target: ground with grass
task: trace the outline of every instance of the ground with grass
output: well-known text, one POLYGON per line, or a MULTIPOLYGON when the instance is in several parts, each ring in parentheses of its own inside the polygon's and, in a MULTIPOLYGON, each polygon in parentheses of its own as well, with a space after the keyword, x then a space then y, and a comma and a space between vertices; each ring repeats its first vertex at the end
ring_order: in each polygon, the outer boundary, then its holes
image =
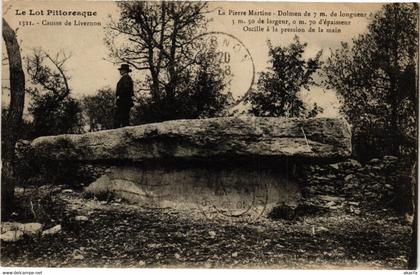
POLYGON ((86 198, 80 190, 69 191, 67 186, 43 186, 39 188, 17 189, 18 206, 11 220, 25 222, 39 221, 46 229, 61 223, 62 229, 57 235, 26 237, 16 242, 1 242, 1 266, 83 267, 183 267, 220 268, 293 268, 304 269, 309 268, 406 269, 409 252, 409 244, 411 236, 410 226, 402 224, 402 219, 390 209, 351 211, 347 211, 345 207, 326 207, 303 204, 301 211, 288 220, 272 220, 265 217, 253 222, 218 220, 209 220, 202 217, 199 212, 178 212, 168 209, 148 209, 111 199, 102 201, 95 198, 86 198), (75 217, 81 215, 87 217, 87 221, 78 221, 75 217))

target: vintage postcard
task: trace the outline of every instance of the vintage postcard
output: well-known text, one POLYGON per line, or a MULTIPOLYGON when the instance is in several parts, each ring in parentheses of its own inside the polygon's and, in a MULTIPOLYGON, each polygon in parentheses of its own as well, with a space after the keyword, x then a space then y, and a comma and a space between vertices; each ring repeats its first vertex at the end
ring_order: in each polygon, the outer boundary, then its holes
POLYGON ((10 1, 3 1, 2 36, 2 97, 1 268, 44 267, 305 269, 417 269, 418 53, 419 8, 417 3, 360 3, 179 1, 10 1))

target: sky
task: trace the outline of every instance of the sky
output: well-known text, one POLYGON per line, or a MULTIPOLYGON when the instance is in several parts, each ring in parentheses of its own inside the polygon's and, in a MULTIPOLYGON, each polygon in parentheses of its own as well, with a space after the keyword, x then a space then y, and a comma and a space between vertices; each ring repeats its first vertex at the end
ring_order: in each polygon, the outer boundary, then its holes
MULTIPOLYGON (((77 98, 87 95, 95 94, 97 90, 106 87, 114 88, 119 78, 118 64, 113 64, 108 57, 109 52, 104 43, 104 28, 111 18, 118 19, 119 11, 115 3, 108 1, 30 1, 15 0, 3 2, 4 17, 17 33, 23 57, 29 55, 33 49, 39 47, 53 55, 60 51, 71 53, 71 57, 66 64, 67 73, 70 77, 69 83, 72 90, 72 94, 77 98), (80 17, 46 16, 47 10, 78 11, 96 11, 97 16, 86 18, 80 17), (66 18, 88 21, 100 22, 101 26, 58 26, 44 25, 46 19, 49 23, 58 22, 64 23, 66 18), (32 26, 21 26, 28 21, 32 21, 32 26), (28 15, 32 10, 33 15, 28 15)), ((241 57, 228 47, 224 49, 232 54, 231 64, 233 72, 231 90, 237 98, 244 94, 250 86, 253 73, 251 68, 255 68, 255 82, 258 77, 258 73, 267 69, 268 54, 267 39, 275 46, 285 46, 291 43, 296 33, 264 32, 248 31, 253 27, 272 28, 273 24, 268 24, 266 20, 289 20, 290 25, 286 24, 278 25, 277 29, 301 27, 307 30, 307 26, 292 24, 292 19, 303 20, 308 24, 312 22, 319 26, 320 12, 324 12, 329 20, 346 20, 352 23, 341 27, 341 33, 298 33, 300 41, 308 43, 304 57, 313 57, 319 50, 323 50, 323 60, 328 56, 330 48, 337 48, 342 41, 351 42, 351 38, 366 31, 368 21, 367 17, 348 19, 348 14, 356 12, 369 14, 381 8, 381 4, 363 3, 311 3, 265 2, 210 2, 209 7, 212 12, 207 15, 211 21, 208 26, 208 32, 224 32, 217 37, 222 41, 227 38, 232 43, 240 43, 244 46, 243 51, 249 52, 252 61, 240 62, 241 57), (271 12, 270 16, 238 15, 244 13, 248 14, 249 10, 260 12, 271 12), (302 13, 299 17, 288 16, 293 13, 302 13), (303 16, 304 12, 312 14, 310 16, 303 16), (259 25, 258 19, 266 21, 259 25), (328 17, 335 12, 337 17, 328 17), (239 24, 237 20, 242 20, 244 24, 239 24)), ((339 104, 334 91, 326 91, 319 87, 314 86, 308 91, 302 91, 301 95, 305 102, 310 104, 317 102, 324 110, 323 116, 337 116, 339 104)), ((7 84, 8 78, 7 67, 2 66, 2 80, 7 84)), ((141 78, 144 73, 137 71, 132 73, 134 78, 141 78)), ((7 102, 7 96, 3 93, 2 100, 7 102)))

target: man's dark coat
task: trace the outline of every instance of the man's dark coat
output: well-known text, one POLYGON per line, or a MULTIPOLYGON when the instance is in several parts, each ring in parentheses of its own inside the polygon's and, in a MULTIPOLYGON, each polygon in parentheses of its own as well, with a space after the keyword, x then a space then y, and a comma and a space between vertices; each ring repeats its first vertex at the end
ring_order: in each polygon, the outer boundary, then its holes
POLYGON ((129 126, 129 113, 132 106, 133 108, 133 82, 131 78, 128 74, 124 74, 121 78, 117 84, 116 93, 116 99, 117 97, 116 104, 117 106, 114 121, 114 128, 129 126))
POLYGON ((116 93, 117 100, 116 105, 117 103, 117 107, 127 108, 131 108, 133 105, 133 82, 131 78, 128 74, 124 74, 121 78, 117 84, 116 93))

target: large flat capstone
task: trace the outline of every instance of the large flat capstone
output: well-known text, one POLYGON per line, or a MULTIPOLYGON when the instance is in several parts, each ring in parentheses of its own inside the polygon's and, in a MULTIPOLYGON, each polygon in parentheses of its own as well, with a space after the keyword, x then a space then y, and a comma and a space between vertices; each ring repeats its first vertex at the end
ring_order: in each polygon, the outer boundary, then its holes
POLYGON ((85 190, 96 195, 112 193, 117 196, 146 207, 170 208, 198 213, 206 218, 254 219, 268 214, 274 207, 284 205, 291 207, 297 206, 300 196, 299 187, 293 175, 299 162, 323 161, 327 162, 348 157, 351 153, 351 132, 345 119, 320 118, 312 119, 297 119, 241 117, 188 120, 178 120, 76 135, 47 136, 38 138, 18 149, 20 158, 29 158, 40 167, 32 168, 38 174, 40 170, 53 181, 67 180, 72 177, 81 178, 91 175, 89 180, 90 184, 85 190))
POLYGON ((196 159, 250 157, 259 157, 317 159, 345 158, 351 154, 351 136, 349 126, 344 119, 321 118, 309 119, 297 119, 250 117, 239 118, 233 117, 190 120, 177 120, 82 134, 75 134, 40 137, 32 141, 31 148, 37 156, 55 160, 77 160, 81 161, 120 160, 136 161, 178 159, 196 159))

